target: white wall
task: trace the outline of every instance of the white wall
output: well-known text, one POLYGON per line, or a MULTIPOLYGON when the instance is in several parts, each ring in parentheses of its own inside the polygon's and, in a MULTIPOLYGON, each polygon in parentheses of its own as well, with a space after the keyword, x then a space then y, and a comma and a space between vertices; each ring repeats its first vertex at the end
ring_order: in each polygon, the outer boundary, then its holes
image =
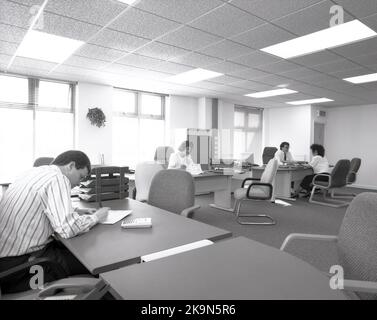
POLYGON ((338 159, 350 159, 354 157, 358 157, 362 159, 362 163, 358 175, 356 185, 367 188, 377 189, 377 105, 367 105, 363 106, 356 106, 333 108, 329 108, 327 112, 325 132, 325 141, 326 155, 331 164, 335 164, 338 159))
POLYGON ((278 148, 281 142, 286 141, 290 143, 290 150, 293 156, 297 160, 302 160, 306 161, 310 160, 310 147, 311 139, 312 117, 311 105, 304 106, 264 109, 264 123, 263 127, 264 135, 263 146, 274 146, 278 148))
POLYGON ((99 153, 104 154, 104 159, 106 164, 110 164, 112 160, 112 87, 110 86, 98 85, 80 82, 77 87, 76 124, 76 148, 86 153, 93 164, 100 164, 99 153), (106 126, 101 128, 91 125, 89 121, 86 117, 89 108, 93 108, 97 107, 102 109, 106 116, 106 126))

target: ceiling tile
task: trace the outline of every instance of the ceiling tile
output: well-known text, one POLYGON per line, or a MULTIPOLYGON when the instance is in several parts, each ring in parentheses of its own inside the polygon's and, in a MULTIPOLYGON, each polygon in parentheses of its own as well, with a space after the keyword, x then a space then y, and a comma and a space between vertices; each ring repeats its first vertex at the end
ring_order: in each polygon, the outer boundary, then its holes
POLYGON ((148 69, 152 67, 156 66, 162 63, 164 60, 157 59, 145 56, 134 54, 129 54, 125 56, 125 57, 118 60, 117 63, 131 66, 141 68, 148 69))
POLYGON ((18 47, 18 44, 13 43, 9 42, 3 41, 0 40, 0 54, 10 55, 10 56, 14 55, 18 47))
POLYGON ((309 69, 302 67, 301 68, 281 73, 282 76, 290 78, 296 80, 317 76, 321 74, 320 72, 309 69))
POLYGON ((264 22, 260 19, 239 9, 229 5, 225 5, 214 11, 200 18, 191 24, 193 26, 208 32, 219 35, 219 36, 228 37, 235 35, 250 29, 264 22))
POLYGON ((121 2, 108 0, 49 0, 45 9, 45 12, 49 12, 61 15, 86 22, 98 25, 104 26, 108 23, 123 11, 127 6, 121 2))
POLYGON ((12 65, 10 69, 11 70, 14 68, 20 67, 33 68, 40 70, 47 71, 49 71, 54 68, 58 64, 38 60, 21 57, 16 57, 14 60, 12 65))
POLYGON ((113 23, 108 28, 128 33, 136 36, 143 37, 149 39, 154 39, 180 26, 180 24, 137 9, 132 7, 127 10, 113 23))
POLYGON ((248 68, 243 65, 238 64, 230 62, 221 62, 221 63, 209 66, 207 68, 210 70, 226 74, 234 72, 248 68))
POLYGON ((103 60, 91 59, 74 55, 70 57, 63 63, 66 65, 74 66, 78 67, 82 67, 90 69, 98 69, 102 68, 107 65, 108 65, 108 62, 103 60))
POLYGON ((2 54, 0 52, 0 69, 4 68, 2 69, 6 70, 5 69, 10 61, 10 60, 12 57, 13 56, 2 54))
POLYGON ((285 84, 290 80, 286 78, 278 75, 269 75, 269 76, 258 78, 258 82, 259 82, 275 86, 285 84))
POLYGON ((377 32, 377 14, 374 14, 372 15, 362 19, 360 19, 362 23, 366 24, 366 25, 372 29, 377 32))
POLYGON ((86 23, 80 21, 49 13, 44 13, 43 28, 41 31, 52 34, 78 40, 85 41, 89 40, 93 36, 101 29, 101 27, 86 23))
POLYGON ((165 62, 158 65, 154 66, 151 67, 151 70, 157 71, 165 73, 176 74, 182 73, 194 69, 191 67, 185 66, 183 65, 170 62, 165 62))
MULTIPOLYGON (((324 29, 329 28, 330 18, 330 8, 335 4, 329 0, 325 0, 327 1, 322 1, 317 4, 293 14, 274 21, 275 24, 288 30, 300 36, 312 33, 324 29)), ((345 12, 344 15, 344 22, 348 22, 355 19, 345 12)))
POLYGON ((217 58, 193 52, 194 53, 191 53, 174 58, 171 61, 195 67, 206 67, 206 66, 215 64, 221 62, 222 60, 217 58))
POLYGON ((245 89, 241 88, 239 88, 231 86, 224 85, 220 85, 214 90, 221 92, 237 94, 243 95, 247 93, 245 89))
POLYGON ((242 79, 238 78, 225 75, 211 79, 210 83, 211 82, 223 84, 228 84, 240 81, 242 79))
POLYGON ((207 33, 200 30, 185 26, 186 27, 180 28, 180 29, 169 34, 158 40, 161 42, 189 50, 196 50, 207 46, 213 43, 217 42, 221 40, 221 38, 207 33))
POLYGON ((254 50, 250 48, 240 44, 238 44, 232 41, 226 40, 220 42, 210 46, 204 49, 199 51, 199 52, 212 56, 224 59, 234 58, 240 56, 245 55, 254 51, 254 50))
POLYGON ((245 79, 250 80, 255 79, 266 76, 270 75, 271 74, 260 70, 251 68, 247 68, 247 69, 239 71, 229 73, 229 75, 245 79))
POLYGON ((114 73, 119 74, 132 76, 138 73, 142 69, 122 64, 113 63, 105 67, 102 71, 114 73))
POLYGON ((303 56, 290 59, 289 61, 308 67, 326 63, 340 59, 340 57, 334 53, 330 51, 325 50, 325 51, 318 52, 303 56))
POLYGON ((158 42, 153 42, 136 51, 135 53, 156 58, 163 60, 168 60, 187 53, 190 52, 184 49, 172 46, 158 42))
POLYGON ((263 65, 269 64, 283 60, 281 59, 276 57, 262 52, 256 51, 251 54, 240 57, 233 59, 229 59, 232 61, 238 63, 243 64, 250 67, 257 67, 263 65))
POLYGON ((351 0, 335 0, 336 3, 340 5, 346 10, 356 17, 357 18, 362 18, 368 16, 372 14, 377 13, 377 1, 373 0, 357 0, 359 1, 351 0))
POLYGON ((332 49, 331 51, 341 55, 348 58, 351 58, 366 54, 372 53, 373 52, 377 52, 377 37, 373 38, 355 43, 350 44, 340 47, 332 49))
POLYGON ((16 27, 3 24, 0 24, 0 40, 16 43, 21 43, 21 42, 26 34, 27 30, 19 27, 16 27))
POLYGON ((137 37, 120 32, 105 29, 102 31, 92 39, 91 38, 90 43, 109 48, 119 50, 128 51, 132 51, 146 44, 148 41, 139 37, 137 37))
POLYGON ((155 0, 150 1, 141 1, 136 3, 136 7, 150 12, 169 19, 183 23, 186 23, 196 18, 217 7, 224 4, 221 0, 216 0, 155 0))
POLYGON ((323 0, 284 0, 283 4, 281 0, 252 0, 254 1, 246 0, 233 0, 232 4, 257 16, 270 21, 271 20, 281 17, 309 6, 321 1, 323 0))
POLYGON ((23 28, 28 29, 33 17, 30 7, 12 2, 3 0, 0 4, 0 23, 16 26, 23 28))
POLYGON ((331 76, 325 74, 321 74, 319 75, 303 78, 302 81, 310 84, 314 84, 319 85, 324 82, 328 81, 332 81, 336 79, 335 78, 331 76))
POLYGON ((260 70, 272 73, 282 73, 286 71, 294 70, 295 69, 299 69, 300 67, 299 65, 292 63, 288 61, 281 61, 261 66, 258 67, 260 70))
POLYGON ((351 60, 355 62, 356 62, 364 66, 375 65, 377 61, 377 52, 374 53, 351 58, 353 59, 351 60))
POLYGON ((296 37, 295 35, 271 24, 264 24, 251 30, 236 36, 231 39, 235 41, 256 49, 260 49, 281 42, 290 40, 296 37))
POLYGON ((314 66, 312 66, 312 69, 314 69, 320 72, 327 73, 331 73, 344 70, 357 68, 360 66, 348 60, 344 59, 339 59, 341 60, 338 60, 323 64, 314 66))
POLYGON ((126 54, 126 53, 127 52, 118 50, 106 48, 107 47, 98 46, 90 44, 84 44, 79 50, 75 52, 75 55, 93 59, 97 59, 107 61, 113 61, 121 57, 126 54))
POLYGON ((264 91, 273 89, 273 86, 268 85, 255 82, 247 80, 245 80, 241 81, 232 83, 232 86, 241 88, 246 89, 252 91, 264 91))
POLYGON ((341 79, 367 74, 372 72, 370 70, 366 68, 359 67, 357 68, 348 70, 338 71, 331 74, 331 75, 341 79))

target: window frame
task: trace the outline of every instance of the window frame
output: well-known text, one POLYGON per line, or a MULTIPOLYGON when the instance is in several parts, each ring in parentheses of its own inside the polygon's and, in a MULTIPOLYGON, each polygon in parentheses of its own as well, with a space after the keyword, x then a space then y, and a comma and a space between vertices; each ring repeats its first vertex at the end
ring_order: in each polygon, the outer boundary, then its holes
POLYGON ((75 125, 76 121, 76 98, 77 82, 66 81, 54 79, 35 77, 31 77, 19 74, 9 73, 0 72, 0 75, 21 78, 28 80, 28 103, 13 103, 11 102, 4 104, 0 102, 0 108, 7 109, 11 109, 27 110, 32 111, 33 125, 32 123, 33 133, 33 147, 32 145, 33 152, 32 156, 35 161, 36 158, 36 119, 38 111, 54 112, 63 113, 70 113, 74 116, 72 117, 73 125, 73 139, 72 144, 74 148, 76 145, 76 129, 75 125), (58 108, 43 106, 39 106, 38 102, 39 92, 39 82, 41 81, 52 82, 56 83, 67 84, 69 85, 69 94, 70 108, 58 108))

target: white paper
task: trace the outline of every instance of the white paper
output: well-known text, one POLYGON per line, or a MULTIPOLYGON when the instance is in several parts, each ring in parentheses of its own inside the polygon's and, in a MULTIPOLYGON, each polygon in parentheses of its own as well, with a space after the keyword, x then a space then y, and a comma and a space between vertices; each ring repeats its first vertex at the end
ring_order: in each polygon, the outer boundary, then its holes
POLYGON ((193 175, 199 175, 204 172, 202 170, 201 168, 201 165, 199 164, 193 164, 189 166, 185 170, 193 175))
POLYGON ((108 213, 107 218, 103 221, 99 223, 103 224, 114 224, 118 222, 132 213, 132 210, 109 210, 108 213))

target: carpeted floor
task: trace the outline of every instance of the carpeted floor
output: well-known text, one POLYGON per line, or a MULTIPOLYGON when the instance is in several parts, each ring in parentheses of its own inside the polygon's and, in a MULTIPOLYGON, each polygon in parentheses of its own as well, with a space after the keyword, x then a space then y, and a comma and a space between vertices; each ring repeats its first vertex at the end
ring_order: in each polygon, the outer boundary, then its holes
MULTIPOLYGON (((201 205, 200 209, 195 212, 194 219, 232 232, 234 237, 239 236, 243 236, 262 243, 279 248, 288 234, 293 233, 306 233, 330 235, 337 235, 347 207, 339 208, 333 208, 309 203, 307 199, 298 199, 294 202, 286 201, 290 206, 285 206, 278 204, 268 203, 264 201, 250 201, 243 206, 242 212, 255 213, 267 213, 275 219, 277 225, 267 226, 248 226, 238 224, 233 213, 216 209, 209 206, 213 201, 213 195, 202 195, 196 197, 196 204, 201 205)), ((336 245, 330 243, 299 240, 292 243, 287 249, 287 251, 314 265, 321 270, 328 272, 330 266, 337 263, 336 252, 336 245)), ((362 189, 347 188, 347 192, 361 193, 367 191, 362 189)))

